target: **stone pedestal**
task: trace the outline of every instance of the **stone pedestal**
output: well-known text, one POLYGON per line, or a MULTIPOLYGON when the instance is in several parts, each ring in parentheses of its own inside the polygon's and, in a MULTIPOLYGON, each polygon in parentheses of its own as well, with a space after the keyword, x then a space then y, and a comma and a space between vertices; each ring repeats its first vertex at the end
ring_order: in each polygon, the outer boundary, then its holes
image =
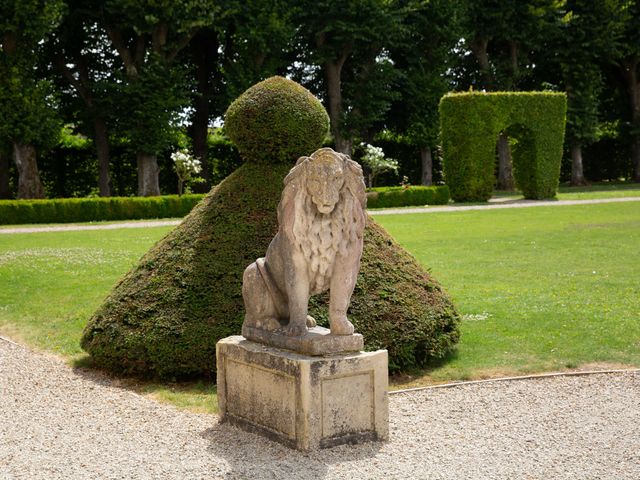
POLYGON ((387 350, 336 354, 321 356, 309 356, 271 347, 250 341, 241 336, 232 336, 217 342, 217 378, 220 419, 263 434, 296 449, 307 450, 369 440, 386 440, 389 434, 387 389, 388 385, 387 350))
POLYGON ((269 331, 242 325, 242 335, 248 340, 299 353, 314 356, 348 352, 359 352, 364 349, 364 343, 362 334, 342 335, 331 335, 329 329, 317 326, 309 329, 306 335, 298 337, 286 335, 283 331, 269 331))

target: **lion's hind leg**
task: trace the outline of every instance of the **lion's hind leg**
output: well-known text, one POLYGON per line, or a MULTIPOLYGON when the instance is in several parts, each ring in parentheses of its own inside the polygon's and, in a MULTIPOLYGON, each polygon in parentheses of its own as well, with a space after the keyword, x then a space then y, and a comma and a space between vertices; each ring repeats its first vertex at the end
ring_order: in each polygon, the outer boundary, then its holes
POLYGON ((243 327, 250 327, 270 331, 280 328, 279 313, 267 281, 264 277, 264 259, 260 258, 255 262, 250 265, 244 270, 242 291, 245 308, 245 316, 243 327))

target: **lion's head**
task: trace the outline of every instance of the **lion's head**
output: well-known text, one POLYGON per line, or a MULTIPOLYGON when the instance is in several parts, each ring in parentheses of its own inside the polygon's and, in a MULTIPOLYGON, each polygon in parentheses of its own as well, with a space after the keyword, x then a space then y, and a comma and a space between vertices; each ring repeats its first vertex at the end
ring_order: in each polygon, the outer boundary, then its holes
MULTIPOLYGON (((345 155, 334 151, 330 148, 321 148, 308 157, 300 157, 295 166, 289 173, 284 181, 285 186, 282 197, 279 212, 297 196, 299 201, 305 196, 312 202, 318 212, 322 214, 331 214, 339 203, 349 203, 355 200, 364 211, 366 207, 366 198, 364 182, 360 165, 345 155)), ((279 221, 283 220, 279 216, 279 221)))
POLYGON ((340 199, 340 192, 345 182, 343 161, 330 149, 323 149, 313 154, 308 166, 306 174, 307 178, 306 185, 307 191, 312 201, 320 213, 327 214, 331 213, 340 199))

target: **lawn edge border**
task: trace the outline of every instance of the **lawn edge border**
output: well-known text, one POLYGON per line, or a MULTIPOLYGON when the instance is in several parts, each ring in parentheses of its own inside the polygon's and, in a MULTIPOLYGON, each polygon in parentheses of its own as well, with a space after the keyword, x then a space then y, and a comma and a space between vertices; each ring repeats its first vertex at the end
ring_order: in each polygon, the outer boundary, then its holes
POLYGON ((601 374, 636 373, 640 373, 640 368, 631 368, 629 369, 596 370, 569 372, 558 372, 535 374, 520 376, 502 377, 468 381, 461 381, 435 385, 395 390, 389 390, 388 394, 400 394, 432 389, 445 388, 449 388, 495 382, 517 381, 522 380, 539 379, 568 376, 581 376, 601 374))

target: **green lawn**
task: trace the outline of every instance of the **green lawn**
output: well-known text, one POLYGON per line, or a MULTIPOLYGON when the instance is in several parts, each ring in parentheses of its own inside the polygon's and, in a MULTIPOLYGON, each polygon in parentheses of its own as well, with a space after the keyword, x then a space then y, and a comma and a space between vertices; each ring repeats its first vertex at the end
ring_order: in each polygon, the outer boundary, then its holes
MULTIPOLYGON (((20 342, 63 356, 73 364, 81 366, 90 364, 79 346, 80 335, 87 320, 99 305, 118 278, 131 268, 144 253, 172 227, 70 232, 61 232, 0 235, 0 333, 20 342)), ((148 382, 125 378, 118 381, 122 386, 193 411, 211 412, 216 411, 215 386, 205 382, 175 384, 148 382)))
POLYGON ((595 364, 640 366, 640 243, 640 201, 631 203, 383 216, 376 218, 393 236, 425 265, 452 295, 463 316, 461 341, 456 355, 443 365, 426 372, 427 376, 417 382, 480 378, 501 375, 583 367, 595 364))
MULTIPOLYGON (((461 341, 456 354, 445 363, 396 381, 405 385, 582 367, 593 365, 640 365, 640 202, 629 203, 383 216, 376 218, 393 236, 419 259, 450 292, 463 316, 461 341)), ((76 364, 87 364, 78 343, 85 322, 115 283, 155 241, 161 238, 171 227, 0 235, 0 333, 37 348, 59 354, 76 364)), ((189 384, 161 384, 124 379, 122 383, 138 391, 197 411, 214 411, 213 386, 204 382, 189 384)))
POLYGON ((118 278, 122 275, 162 236, 172 227, 90 231, 33 233, 27 234, 0 234, 0 331, 43 349, 69 357, 81 353, 79 335, 87 319, 99 305, 118 278))

